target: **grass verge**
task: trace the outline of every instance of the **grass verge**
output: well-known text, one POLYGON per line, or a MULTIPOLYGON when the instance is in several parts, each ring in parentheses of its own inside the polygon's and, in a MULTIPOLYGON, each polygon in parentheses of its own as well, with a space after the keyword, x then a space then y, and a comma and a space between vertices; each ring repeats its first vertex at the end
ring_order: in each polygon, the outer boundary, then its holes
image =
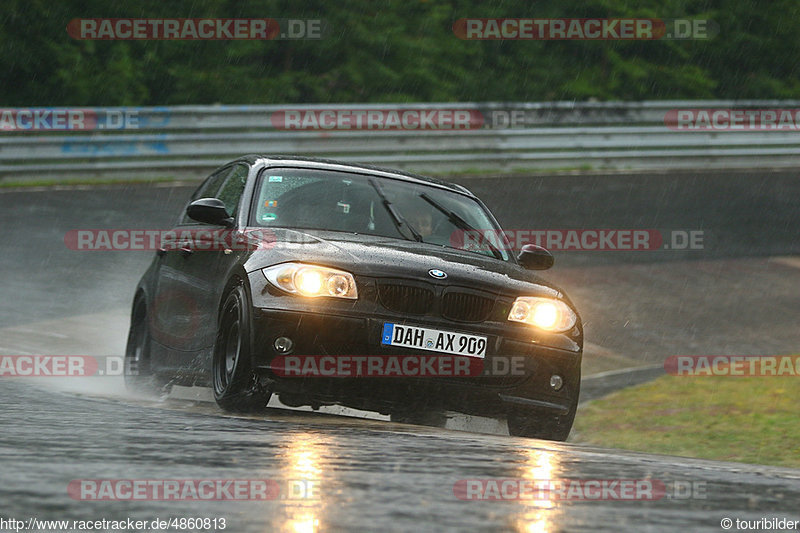
POLYGON ((708 459, 800 468, 800 425, 797 420, 800 403, 800 380, 796 377, 686 377, 664 376, 649 383, 623 390, 588 404, 577 414, 574 432, 575 442, 640 451, 708 459))

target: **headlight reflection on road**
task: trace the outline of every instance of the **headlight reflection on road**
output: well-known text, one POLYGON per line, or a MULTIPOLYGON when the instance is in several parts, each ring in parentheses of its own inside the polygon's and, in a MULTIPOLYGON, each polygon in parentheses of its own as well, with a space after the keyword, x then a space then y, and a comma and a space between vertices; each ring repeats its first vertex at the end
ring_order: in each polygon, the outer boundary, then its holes
POLYGON ((548 533, 553 530, 551 529, 552 523, 548 518, 541 518, 541 512, 526 514, 525 518, 518 520, 517 529, 520 533, 548 533))
POLYGON ((286 520, 281 530, 297 533, 315 533, 320 531, 320 516, 322 512, 324 498, 320 484, 323 476, 322 460, 325 444, 317 435, 309 433, 291 434, 286 441, 281 442, 286 453, 281 454, 280 459, 283 463, 282 475, 290 488, 284 499, 286 520))
POLYGON ((545 450, 526 450, 528 458, 527 478, 539 480, 549 480, 553 479, 554 475, 558 475, 560 468, 556 454, 553 452, 545 450))
POLYGON ((290 453, 289 459, 291 463, 289 468, 294 476, 298 479, 309 479, 316 480, 321 473, 321 469, 318 466, 318 458, 316 450, 313 446, 309 449, 304 448, 292 449, 290 453))
POLYGON ((302 515, 298 514, 291 517, 287 524, 286 530, 296 533, 316 533, 319 529, 319 519, 316 518, 314 514, 309 513, 302 515))
MULTIPOLYGON (((549 494, 545 493, 543 499, 523 500, 518 501, 525 508, 516 518, 514 526, 515 530, 521 533, 548 533, 554 530, 555 519, 560 513, 557 502, 550 498, 549 494)), ((561 473, 561 467, 558 452, 538 449, 527 449, 523 451, 525 455, 525 461, 520 477, 531 480, 548 481, 557 478, 561 473)))

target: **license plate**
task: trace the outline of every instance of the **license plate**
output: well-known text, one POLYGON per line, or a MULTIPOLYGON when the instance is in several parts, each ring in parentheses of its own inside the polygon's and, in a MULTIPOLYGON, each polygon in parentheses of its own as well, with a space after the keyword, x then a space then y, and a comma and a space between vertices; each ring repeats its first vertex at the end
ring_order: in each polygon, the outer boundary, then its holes
POLYGON ((404 347, 479 358, 485 358, 487 342, 487 337, 438 330, 420 327, 388 323, 384 323, 381 345, 404 347))

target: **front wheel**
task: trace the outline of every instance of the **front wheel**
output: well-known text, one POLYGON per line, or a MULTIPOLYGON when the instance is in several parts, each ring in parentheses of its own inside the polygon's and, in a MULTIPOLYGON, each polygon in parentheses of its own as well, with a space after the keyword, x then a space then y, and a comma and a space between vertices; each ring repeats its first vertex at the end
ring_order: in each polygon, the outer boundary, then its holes
POLYGON ((218 329, 212 359, 212 381, 215 400, 222 409, 233 412, 256 412, 265 408, 270 396, 259 384, 257 377, 252 370, 251 359, 251 330, 250 309, 243 284, 238 284, 228 294, 223 304, 218 323, 218 329))

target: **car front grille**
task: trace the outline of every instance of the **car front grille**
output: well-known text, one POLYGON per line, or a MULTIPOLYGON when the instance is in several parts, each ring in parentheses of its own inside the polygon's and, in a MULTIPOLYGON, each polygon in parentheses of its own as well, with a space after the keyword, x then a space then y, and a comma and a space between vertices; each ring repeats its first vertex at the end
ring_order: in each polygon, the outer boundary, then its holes
POLYGON ((485 321, 489 318, 495 303, 495 298, 491 295, 477 294, 478 291, 468 292, 462 290, 446 289, 439 299, 432 288, 418 286, 409 284, 389 283, 382 283, 377 286, 380 303, 387 309, 395 312, 412 315, 439 314, 446 319, 454 321, 476 323, 485 321))
POLYGON ((442 297, 441 313, 443 317, 451 320, 465 322, 482 322, 488 319, 494 304, 495 300, 474 294, 462 292, 448 292, 442 297))
POLYGON ((392 311, 409 314, 420 315, 426 314, 430 309, 434 300, 434 293, 429 289, 413 286, 389 284, 379 286, 378 292, 380 300, 383 306, 392 311))

